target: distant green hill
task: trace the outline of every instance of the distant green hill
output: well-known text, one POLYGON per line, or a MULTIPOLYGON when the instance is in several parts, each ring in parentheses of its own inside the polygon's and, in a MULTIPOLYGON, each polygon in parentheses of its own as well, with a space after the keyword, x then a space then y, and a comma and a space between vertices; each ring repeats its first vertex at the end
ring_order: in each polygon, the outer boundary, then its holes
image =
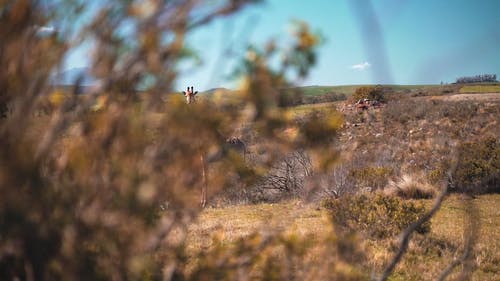
MULTIPOLYGON (((329 86, 311 86, 295 87, 284 90, 292 95, 295 92, 299 92, 306 96, 315 96, 327 94, 332 93, 340 94, 344 94, 348 96, 353 94, 356 89, 363 86, 374 86, 368 84, 364 85, 351 85, 329 86)), ((422 90, 442 87, 442 85, 381 85, 394 90, 422 90)), ((212 94, 218 91, 231 93, 234 90, 223 88, 216 88, 207 90, 200 93, 207 94, 212 94)))
MULTIPOLYGON (((489 84, 479 84, 461 85, 457 84, 441 85, 381 85, 384 87, 394 91, 431 92, 440 92, 444 89, 451 87, 458 88, 457 91, 461 88, 460 92, 500 92, 500 83, 491 83, 489 84)), ((295 93, 299 93, 305 97, 314 97, 329 94, 343 95, 347 97, 353 94, 357 88, 365 86, 375 86, 368 84, 350 85, 328 86, 312 86, 294 87, 282 90, 286 93, 290 94, 291 96, 295 93)), ((215 88, 203 91, 200 91, 200 94, 209 96, 217 93, 225 96, 234 94, 237 90, 230 89, 220 87, 222 88, 215 88)), ((75 87, 68 85, 57 85, 56 88, 68 93, 73 91, 75 87)), ((88 93, 92 86, 82 85, 80 92, 83 93, 88 93)))
POLYGON ((221 87, 219 88, 213 88, 208 90, 202 91, 201 90, 200 94, 213 94, 217 92, 227 93, 232 92, 234 91, 226 88, 221 87))
MULTIPOLYGON (((298 87, 290 89, 290 91, 297 90, 301 91, 303 95, 309 96, 313 96, 322 95, 330 93, 344 94, 348 96, 353 94, 356 89, 363 86, 374 86, 372 85, 343 85, 341 86, 310 86, 298 87)), ((442 85, 381 85, 383 86, 392 89, 396 91, 407 90, 422 90, 434 88, 442 87, 442 85)))

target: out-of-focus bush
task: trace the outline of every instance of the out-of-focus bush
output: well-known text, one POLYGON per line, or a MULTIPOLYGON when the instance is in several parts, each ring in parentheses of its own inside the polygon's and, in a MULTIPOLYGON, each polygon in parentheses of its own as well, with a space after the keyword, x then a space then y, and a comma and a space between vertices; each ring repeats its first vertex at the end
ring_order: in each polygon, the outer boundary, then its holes
POLYGON ((369 280, 368 272, 363 267, 367 254, 359 249, 359 238, 353 236, 340 238, 332 231, 303 236, 292 234, 266 235, 252 235, 228 245, 220 242, 215 235, 213 243, 213 249, 199 253, 190 271, 188 280, 238 280, 242 279, 269 280, 369 280))
MULTIPOLYGON (((388 196, 381 193, 372 194, 362 193, 351 195, 347 195, 338 199, 326 199, 322 202, 322 206, 328 210, 333 218, 334 222, 349 229, 362 232, 370 237, 379 238, 391 237, 400 233, 412 223, 425 215, 426 211, 422 204, 411 201, 406 201, 394 196, 388 196)), ((416 231, 420 233, 425 233, 430 231, 430 223, 426 223, 416 231)))
MULTIPOLYGON (((250 123, 252 131, 265 146, 265 157, 251 168, 237 155, 228 152, 220 160, 216 169, 209 169, 209 199, 234 183, 235 176, 248 183, 266 172, 281 156, 299 147, 310 151, 314 168, 327 169, 336 157, 330 142, 340 126, 331 112, 331 116, 298 121, 281 108, 283 98, 278 90, 288 85, 286 73, 294 78, 306 76, 316 60, 316 48, 319 41, 305 23, 298 23, 286 51, 280 52, 281 48, 249 49, 249 54, 240 64, 239 77, 244 81, 238 106, 202 101, 188 107, 180 94, 165 94, 176 92, 172 87, 180 62, 189 60, 187 33, 220 17, 235 13, 254 1, 159 1, 114 1, 86 6, 84 1, 0 1, 0 98, 0 261, 0 280, 186 280, 218 271, 217 279, 231 278, 230 270, 223 267, 226 256, 214 261, 198 275, 191 275, 184 266, 187 254, 184 242, 188 226, 201 210, 198 203, 203 182, 200 156, 214 154, 223 150, 226 138, 242 123, 250 123), (67 50, 83 42, 94 45, 90 70, 100 82, 99 88, 92 89, 85 98, 79 97, 81 77, 64 96, 51 96, 50 76, 57 71, 67 50), (271 69, 269 61, 277 57, 284 58, 277 69, 271 69), (282 133, 287 129, 295 129, 293 138, 282 133), (54 30, 49 34, 41 34, 46 30, 54 30), (96 99, 103 102, 96 108, 96 99)), ((251 244, 237 255, 244 261, 255 250, 251 244)), ((251 266, 254 261, 250 259, 244 265, 251 266)), ((286 265, 272 263, 272 268, 286 265)), ((277 240, 285 246, 287 241, 277 240)))

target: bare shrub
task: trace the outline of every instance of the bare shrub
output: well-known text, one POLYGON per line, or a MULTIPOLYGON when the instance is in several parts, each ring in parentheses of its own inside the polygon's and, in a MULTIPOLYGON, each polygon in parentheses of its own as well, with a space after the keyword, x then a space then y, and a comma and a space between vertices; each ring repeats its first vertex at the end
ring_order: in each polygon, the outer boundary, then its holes
POLYGON ((356 192, 357 190, 353 180, 349 177, 350 165, 346 163, 341 163, 333 168, 326 176, 324 176, 322 185, 324 186, 322 190, 325 196, 334 198, 338 198, 346 194, 356 192))
POLYGON ((274 201, 283 198, 289 198, 297 196, 303 192, 305 180, 309 177, 313 175, 313 169, 310 156, 304 151, 296 151, 287 155, 269 170, 267 174, 256 184, 256 189, 265 201, 274 201))

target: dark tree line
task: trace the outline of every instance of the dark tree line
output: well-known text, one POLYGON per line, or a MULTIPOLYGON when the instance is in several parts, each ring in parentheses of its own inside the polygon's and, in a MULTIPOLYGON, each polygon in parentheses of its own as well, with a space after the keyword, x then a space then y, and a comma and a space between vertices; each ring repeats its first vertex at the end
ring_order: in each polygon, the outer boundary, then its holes
POLYGON ((496 74, 480 74, 482 75, 469 76, 461 77, 456 79, 456 83, 472 83, 491 82, 498 82, 497 79, 496 74))

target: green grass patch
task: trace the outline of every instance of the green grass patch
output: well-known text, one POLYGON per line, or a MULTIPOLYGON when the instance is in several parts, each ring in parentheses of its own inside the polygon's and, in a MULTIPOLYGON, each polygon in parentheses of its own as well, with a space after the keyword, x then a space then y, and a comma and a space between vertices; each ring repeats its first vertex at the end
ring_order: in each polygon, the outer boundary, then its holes
POLYGON ((500 92, 500 84, 486 84, 482 85, 468 85, 464 86, 460 89, 460 93, 495 93, 500 92))
MULTIPOLYGON (((303 96, 319 96, 332 93, 339 94, 343 94, 347 96, 351 95, 359 88, 365 86, 376 86, 374 85, 339 85, 337 86, 307 86, 290 88, 285 90, 285 93, 292 94, 296 92, 300 92, 303 96)), ((420 90, 425 91, 427 90, 438 89, 444 86, 441 85, 381 85, 385 88, 391 89, 395 91, 414 90, 420 90)), ((223 95, 230 95, 236 91, 223 88, 219 88, 217 89, 213 89, 202 92, 201 94, 209 96, 217 92, 223 95)))
POLYGON ((340 94, 351 95, 357 88, 361 86, 362 85, 347 85, 343 86, 313 86, 299 87, 300 91, 302 91, 303 95, 310 96, 316 96, 325 94, 330 93, 336 93, 340 94))
MULTIPOLYGON (((357 89, 364 86, 376 86, 374 85, 343 85, 339 86, 309 86, 294 88, 293 89, 302 91, 302 94, 308 96, 316 96, 325 94, 330 93, 344 94, 348 96, 352 95, 355 91, 357 89)), ((384 87, 389 88, 395 91, 410 90, 427 90, 442 87, 441 85, 381 85, 384 87)))

